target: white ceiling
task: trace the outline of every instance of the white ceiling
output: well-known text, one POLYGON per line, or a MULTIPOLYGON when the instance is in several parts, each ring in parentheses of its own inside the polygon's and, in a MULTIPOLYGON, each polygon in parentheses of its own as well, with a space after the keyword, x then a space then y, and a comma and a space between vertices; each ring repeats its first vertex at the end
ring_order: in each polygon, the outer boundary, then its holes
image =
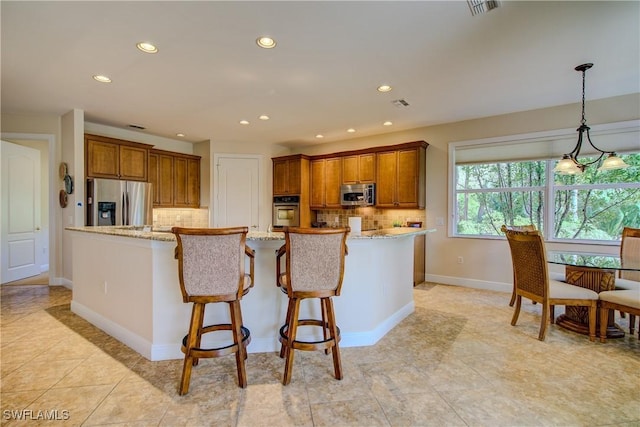
POLYGON ((26 2, 0 1, 1 23, 1 111, 11 113, 63 114, 74 108, 84 110, 86 121, 125 128, 130 124, 144 125, 147 133, 176 139, 176 132, 186 133, 186 141, 258 142, 300 146, 576 102, 580 102, 581 76, 573 67, 589 61, 596 65, 587 73, 587 100, 640 92, 640 2, 543 2, 503 1, 501 7, 483 15, 472 16, 465 1, 322 2, 177 2, 26 2), (270 50, 259 49, 254 41, 262 34, 276 38, 278 46, 270 50), (138 41, 151 41, 159 47, 158 55, 143 54, 134 47, 138 41), (91 78, 95 73, 111 76, 112 84, 99 84, 91 78), (388 93, 378 93, 375 88, 385 82, 395 89, 388 93), (395 99, 404 99, 411 105, 402 108, 392 105, 395 99), (268 122, 256 119, 262 113, 272 117, 268 122), (249 126, 239 125, 241 118, 251 121, 249 126), (394 126, 381 126, 388 119, 394 126), (351 126, 357 133, 345 133, 351 126))

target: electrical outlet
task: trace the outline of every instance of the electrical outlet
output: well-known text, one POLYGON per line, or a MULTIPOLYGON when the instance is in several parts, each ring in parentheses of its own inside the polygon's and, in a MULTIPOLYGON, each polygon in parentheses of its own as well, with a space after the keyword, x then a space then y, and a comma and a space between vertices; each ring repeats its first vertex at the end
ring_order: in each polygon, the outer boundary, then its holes
POLYGON ((458 256, 457 259, 457 263, 459 264, 463 264, 464 260, 462 256, 458 256))
POLYGON ((443 226, 445 225, 444 218, 442 217, 436 217, 436 226, 443 226))

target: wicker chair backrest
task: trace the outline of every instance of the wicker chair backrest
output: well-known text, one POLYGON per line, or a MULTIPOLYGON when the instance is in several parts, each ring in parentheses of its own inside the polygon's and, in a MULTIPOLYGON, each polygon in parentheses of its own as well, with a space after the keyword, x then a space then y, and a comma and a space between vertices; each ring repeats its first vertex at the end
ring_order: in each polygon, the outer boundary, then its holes
MULTIPOLYGON (((625 227, 622 234, 621 249, 621 258, 623 267, 632 268, 640 268, 640 229, 625 227)), ((620 273, 621 278, 640 282, 640 271, 635 271, 621 270, 620 273)))
POLYGON ((506 235, 509 243, 513 264, 515 283, 518 289, 528 292, 543 298, 548 297, 548 274, 546 256, 542 237, 539 231, 522 231, 506 230, 506 235))

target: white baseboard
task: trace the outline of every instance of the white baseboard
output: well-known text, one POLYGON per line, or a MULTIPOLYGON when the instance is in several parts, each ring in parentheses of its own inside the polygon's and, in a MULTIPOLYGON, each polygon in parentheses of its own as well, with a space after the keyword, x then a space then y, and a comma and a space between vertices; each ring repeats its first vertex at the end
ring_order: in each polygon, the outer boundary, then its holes
POLYGON ((50 278, 50 285, 53 286, 63 286, 67 288, 72 290, 73 288, 73 282, 65 278, 57 277, 53 278, 50 278))
MULTIPOLYGON (((180 359, 184 358, 181 348, 181 343, 169 344, 154 344, 117 324, 79 303, 72 300, 71 305, 71 311, 139 353, 149 360, 154 361, 180 359)), ((342 333, 340 347, 368 346, 373 345, 415 310, 415 302, 411 301, 392 315, 372 331, 349 333, 342 333)), ((248 353, 262 353, 279 351, 279 343, 276 336, 267 338, 253 338, 247 348, 248 353)))
MULTIPOLYGON (((139 353, 146 358, 153 361, 151 352, 152 346, 150 342, 97 313, 85 306, 75 301, 71 301, 71 311, 86 320, 106 333, 139 353)), ((178 350, 180 349, 178 344, 178 350)))
POLYGON ((495 282, 470 279, 460 277, 426 274, 426 281, 429 282, 444 284, 449 285, 466 287, 478 289, 488 290, 511 293, 512 292, 513 284, 511 283, 495 282))

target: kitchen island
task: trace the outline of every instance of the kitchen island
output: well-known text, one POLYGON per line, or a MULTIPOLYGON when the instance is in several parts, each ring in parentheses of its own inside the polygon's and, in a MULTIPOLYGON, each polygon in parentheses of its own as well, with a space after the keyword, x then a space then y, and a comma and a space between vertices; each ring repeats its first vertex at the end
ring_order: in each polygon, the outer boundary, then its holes
MULTIPOLYGON (((174 257, 175 236, 166 229, 158 230, 145 227, 68 227, 72 240, 73 268, 73 295, 70 310, 127 345, 151 361, 184 358, 180 348, 190 320, 191 304, 183 303, 178 280, 177 261, 174 257)), ((344 347, 373 345, 414 310, 413 293, 413 237, 433 230, 410 228, 394 228, 349 235, 342 294, 334 300, 337 320, 342 336, 340 345, 344 347)), ((276 251, 284 242, 284 234, 277 232, 250 232, 247 237, 247 245, 255 250, 255 286, 241 301, 244 325, 251 331, 251 342, 247 348, 249 353, 275 351, 279 349, 278 331, 284 322, 288 298, 276 285, 276 251)), ((206 309, 205 324, 228 323, 229 316, 226 304, 209 304, 206 309)), ((302 317, 320 318, 319 303, 309 300, 301 307, 302 317)), ((308 334, 305 339, 316 337, 308 334)))

